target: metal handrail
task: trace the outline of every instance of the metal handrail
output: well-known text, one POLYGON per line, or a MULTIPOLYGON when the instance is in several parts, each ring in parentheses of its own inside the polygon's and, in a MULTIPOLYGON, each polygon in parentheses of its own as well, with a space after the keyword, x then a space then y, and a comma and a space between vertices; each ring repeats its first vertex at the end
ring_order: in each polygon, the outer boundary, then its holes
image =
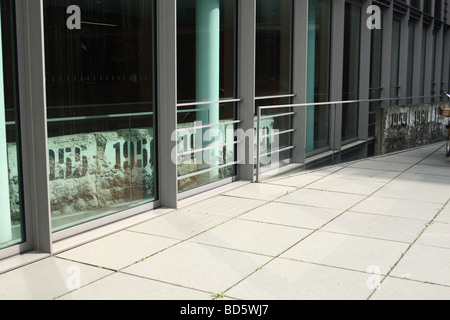
POLYGON ((282 95, 264 96, 255 97, 255 99, 256 101, 263 100, 277 99, 282 98, 291 98, 297 96, 294 94, 284 94, 282 95))
MULTIPOLYGON (((336 111, 336 105, 339 105, 359 103, 382 102, 386 101, 405 100, 419 99, 441 97, 445 95, 430 95, 428 96, 400 97, 392 98, 367 99, 340 101, 321 102, 315 103, 299 103, 295 104, 273 105, 261 106, 257 107, 257 123, 256 134, 257 138, 256 165, 256 182, 258 183, 260 179, 261 163, 261 140, 262 136, 261 131, 261 120, 263 119, 262 112, 263 110, 274 109, 293 108, 321 106, 329 106, 334 105, 336 111)), ((333 144, 332 149, 334 158, 335 147, 334 146, 335 139, 333 139, 333 144)), ((334 114, 334 119, 336 122, 336 112, 334 114)), ((285 115, 291 115, 289 114, 282 114, 285 115)), ((293 149, 296 146, 292 146, 293 149)))
POLYGON ((239 102, 242 100, 240 99, 222 99, 224 100, 212 101, 201 101, 197 102, 181 103, 177 103, 177 107, 196 106, 214 104, 221 104, 230 103, 239 102))

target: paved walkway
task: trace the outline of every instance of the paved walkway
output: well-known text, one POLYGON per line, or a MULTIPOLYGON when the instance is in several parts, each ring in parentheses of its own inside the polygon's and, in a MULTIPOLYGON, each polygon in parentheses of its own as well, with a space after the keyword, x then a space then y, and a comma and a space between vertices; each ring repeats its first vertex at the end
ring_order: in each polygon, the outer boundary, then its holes
POLYGON ((10 272, 0 275, 0 299, 146 299, 209 300, 214 298, 253 299, 450 299, 450 160, 445 158, 442 143, 405 152, 309 171, 295 172, 267 180, 260 184, 245 184, 224 193, 171 212, 100 239, 10 272))

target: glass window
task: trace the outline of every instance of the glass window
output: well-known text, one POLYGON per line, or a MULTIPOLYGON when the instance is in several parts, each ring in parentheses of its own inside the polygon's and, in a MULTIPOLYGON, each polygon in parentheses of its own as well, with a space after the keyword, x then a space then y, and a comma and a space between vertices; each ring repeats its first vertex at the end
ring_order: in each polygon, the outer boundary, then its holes
POLYGON ((155 107, 154 80, 154 0, 107 0, 101 1, 79 0, 44 0, 44 7, 46 76, 50 186, 52 222, 52 228, 56 231, 153 201, 157 198, 155 107), (82 14, 81 29, 70 29, 65 25, 68 18, 66 10, 71 5, 78 5, 82 14))
MULTIPOLYGON (((292 94, 292 60, 293 0, 256 0, 256 83, 255 93, 257 98, 256 107, 263 106, 287 105, 291 103, 291 97, 273 97, 292 94)), ((266 136, 272 134, 276 131, 280 132, 292 129, 292 117, 288 115, 262 119, 261 128, 266 137, 261 143, 262 163, 271 163, 263 157, 271 157, 277 149, 282 149, 290 146, 292 138, 290 131, 276 136, 266 136)), ((281 109, 267 109, 262 112, 263 116, 290 113, 290 107, 281 109)), ((275 154, 278 160, 283 160, 291 157, 291 150, 275 154)))
POLYGON ((0 249, 14 245, 25 241, 24 224, 21 177, 20 154, 20 144, 18 116, 19 109, 17 93, 16 73, 15 31, 14 27, 15 23, 14 18, 14 1, 0 1, 1 22, 0 25, 0 33, 1 37, 0 46, 0 208, 0 249))
MULTIPOLYGON (((315 103, 329 101, 329 85, 330 63, 331 25, 331 0, 309 0, 308 22, 308 60, 307 83, 307 101, 315 103)), ((306 151, 309 152, 329 145, 329 106, 313 106, 307 108, 307 123, 306 128, 307 132, 306 143, 306 151)))
POLYGON ((433 36, 432 55, 432 61, 431 66, 432 70, 431 75, 432 73, 431 80, 431 90, 430 95, 432 95, 432 96, 436 94, 436 81, 435 76, 436 78, 436 60, 438 52, 437 51, 437 43, 438 31, 435 29, 433 29, 433 36))
POLYGON ((227 101, 236 97, 236 0, 177 0, 177 32, 178 120, 178 184, 179 192, 187 191, 200 186, 234 176, 236 172, 234 135, 236 115, 236 103, 227 101))
MULTIPOLYGON (((400 47, 401 25, 401 21, 394 18, 393 23, 392 38, 391 71, 391 78, 390 85, 391 83, 390 94, 390 98, 397 98, 399 95, 399 77, 400 55, 400 47)), ((393 105, 397 104, 398 101, 392 100, 391 104, 393 105)))
MULTIPOLYGON (((358 100, 359 96, 359 80, 360 44, 361 7, 350 3, 346 3, 345 8, 345 26, 344 49, 343 74, 343 101, 358 100)), ((358 137, 358 104, 344 104, 342 108, 342 141, 343 141, 358 137)))
POLYGON ((292 30, 293 0, 256 0, 256 7, 257 12, 256 17, 256 97, 291 94, 292 46, 292 30))
MULTIPOLYGON (((412 97, 413 95, 413 81, 414 59, 415 55, 414 51, 415 43, 415 28, 416 24, 414 22, 410 22, 409 25, 408 47, 407 74, 407 79, 406 96, 408 97, 412 97)), ((412 99, 408 99, 406 104, 410 104, 412 103, 412 99)))
MULTIPOLYGON (((424 82, 425 76, 425 70, 427 54, 426 55, 427 50, 428 30, 429 29, 425 27, 424 26, 422 35, 421 52, 421 62, 420 71, 421 69, 420 76, 420 86, 419 91, 420 89, 419 95, 423 97, 424 95, 425 97, 425 80, 424 82)), ((423 103, 425 100, 425 98, 421 98, 420 101, 423 103)))
MULTIPOLYGON (((372 33, 371 44, 371 58, 370 81, 370 87, 369 98, 377 100, 381 98, 381 78, 382 56, 382 29, 374 29, 370 32, 372 33)), ((369 136, 375 136, 375 130, 376 114, 377 108, 381 105, 381 101, 370 102, 369 111, 369 136)))

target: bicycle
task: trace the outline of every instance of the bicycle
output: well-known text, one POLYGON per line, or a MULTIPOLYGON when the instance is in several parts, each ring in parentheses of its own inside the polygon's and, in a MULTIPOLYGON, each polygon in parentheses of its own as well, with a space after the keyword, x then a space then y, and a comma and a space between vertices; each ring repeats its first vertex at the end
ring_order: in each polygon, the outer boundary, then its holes
MULTIPOLYGON (((446 157, 449 158, 450 156, 450 120, 449 118, 449 123, 446 125, 447 131, 446 152, 446 157)), ((442 106, 440 108, 440 114, 441 116, 450 118, 450 107, 446 107, 442 106)), ((443 94, 447 95, 450 99, 450 94, 446 93, 443 94)))

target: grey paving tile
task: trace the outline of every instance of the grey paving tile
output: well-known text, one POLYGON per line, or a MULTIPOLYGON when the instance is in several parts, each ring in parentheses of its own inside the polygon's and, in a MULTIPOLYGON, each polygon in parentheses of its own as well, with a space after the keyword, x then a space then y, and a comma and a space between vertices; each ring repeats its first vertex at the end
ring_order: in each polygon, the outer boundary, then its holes
POLYGON ((435 221, 437 222, 450 223, 450 203, 448 203, 442 210, 436 218, 435 221))
POLYGON ((57 256, 71 260, 86 263, 97 266, 118 270, 136 262, 141 259, 173 245, 180 241, 171 239, 133 232, 127 231, 122 231, 62 253, 57 256))
POLYGON ((446 167, 427 165, 420 164, 414 166, 406 171, 406 172, 410 173, 414 173, 423 174, 429 175, 429 174, 441 176, 444 179, 449 179, 450 173, 450 167, 446 167), (447 176, 447 178, 444 177, 447 176))
POLYGON ((446 157, 444 153, 443 152, 439 152, 434 154, 433 154, 420 162, 419 164, 424 165, 432 166, 436 166, 440 167, 444 170, 449 170, 450 166, 450 159, 446 157))
POLYGON ((399 172, 392 171, 388 171, 372 169, 360 168, 347 167, 331 175, 336 178, 343 178, 361 180, 366 181, 381 182, 386 183, 390 181, 399 175, 399 172))
POLYGON ((326 177, 319 181, 313 183, 307 186, 308 189, 326 190, 331 191, 347 193, 366 195, 370 195, 385 185, 385 183, 381 182, 366 180, 362 180, 350 179, 342 177, 336 177, 332 176, 326 177))
POLYGON ((143 223, 128 229, 130 231, 140 232, 155 235, 177 239, 184 240, 194 236, 224 222, 231 218, 212 214, 195 212, 191 213, 181 213, 177 211, 143 223))
POLYGON ((362 195, 353 194, 318 190, 308 189, 301 189, 276 200, 278 202, 288 203, 295 204, 318 207, 340 210, 346 210, 350 208, 359 202, 366 198, 366 196, 362 195))
POLYGON ((0 275, 0 300, 51 300, 59 296, 67 293, 77 288, 88 284, 110 274, 110 271, 65 260, 51 257, 4 274, 0 275))
POLYGON ((327 176, 331 174, 336 174, 334 173, 338 172, 347 166, 347 164, 340 164, 342 165, 327 166, 318 169, 312 170, 309 171, 310 174, 325 176, 327 176))
POLYGON ((441 148, 441 145, 433 145, 406 151, 380 156, 374 157, 373 160, 377 161, 394 162, 407 163, 411 164, 415 164, 421 161, 429 156, 441 148))
POLYGON ((323 178, 323 175, 315 175, 312 173, 310 174, 300 174, 280 179, 281 178, 271 180, 271 181, 266 182, 269 184, 280 185, 296 187, 303 187, 323 178))
POLYGON ((59 298, 58 300, 211 300, 213 296, 209 293, 160 282, 131 275, 125 274, 118 272, 93 283, 87 285, 75 291, 73 291, 59 298))
POLYGON ((434 222, 429 225, 419 238, 416 243, 419 244, 433 246, 446 248, 450 249, 450 224, 444 223, 434 222))
POLYGON ((322 208, 292 204, 277 202, 272 202, 248 212, 238 218, 241 219, 264 222, 283 225, 312 229, 317 229, 336 217, 344 211, 340 210, 322 208))
POLYGON ((450 249, 419 245, 413 245, 396 266, 391 273, 392 276, 425 282, 450 286, 450 274, 447 267, 450 265, 450 249))
MULTIPOLYGON (((225 217, 234 217, 267 203, 268 202, 264 200, 260 200, 249 198, 244 198, 225 196, 216 196, 176 210, 179 213, 198 213, 224 216, 225 217)), ((244 189, 240 191, 248 190, 244 189)), ((282 192, 285 192, 284 188, 282 192)), ((247 196, 244 193, 243 196, 247 196)))
POLYGON ((371 296, 370 300, 450 300, 450 287, 448 287, 403 279, 387 277, 382 283, 378 290, 371 296))
POLYGON ((410 245, 402 243, 361 237, 317 231, 281 255, 280 257, 344 268, 366 272, 372 267, 376 266, 379 271, 383 274, 387 274, 410 245))
POLYGON ((444 204, 449 200, 450 190, 450 185, 448 182, 447 178, 433 175, 429 175, 410 173, 404 173, 396 179, 385 186, 374 194, 375 196, 393 198, 412 200, 416 200, 434 202, 444 204))
POLYGON ((427 156, 429 155, 428 151, 426 154, 412 154, 400 153, 391 155, 381 156, 376 157, 370 160, 377 161, 396 163, 402 163, 406 164, 413 165, 421 161, 427 156))
POLYGON ((425 227, 427 222, 422 220, 410 219, 362 213, 359 213, 350 211, 343 214, 322 228, 323 231, 327 231, 339 233, 356 235, 366 237, 411 243, 414 241, 425 227))
POLYGON ((371 159, 369 160, 365 160, 359 161, 348 166, 351 168, 360 168, 380 170, 387 171, 393 171, 402 172, 412 166, 411 165, 410 163, 399 162, 389 161, 384 161, 381 159, 375 160, 371 159))
POLYGON ((288 193, 296 190, 295 187, 273 185, 261 183, 253 183, 235 189, 224 193, 226 195, 253 199, 270 201, 287 194, 288 193))
POLYGON ((281 253, 305 237, 313 231, 311 230, 303 229, 258 222, 243 220, 231 220, 191 239, 189 241, 222 247, 254 253, 275 256, 281 253))
POLYGON ((191 242, 183 242, 173 247, 132 266, 125 268, 122 272, 149 278, 187 287, 214 293, 223 292, 256 270, 269 261, 269 257, 210 246, 191 242))
POLYGON ((372 291, 367 284, 369 274, 342 269, 329 267, 289 260, 277 258, 229 290, 227 294, 231 297, 247 300, 249 299, 266 300, 360 300, 367 299, 372 291))
POLYGON ((442 207, 442 205, 437 203, 412 200, 389 198, 375 196, 371 196, 352 208, 352 211, 385 215, 418 219, 429 221, 434 218, 442 207))

